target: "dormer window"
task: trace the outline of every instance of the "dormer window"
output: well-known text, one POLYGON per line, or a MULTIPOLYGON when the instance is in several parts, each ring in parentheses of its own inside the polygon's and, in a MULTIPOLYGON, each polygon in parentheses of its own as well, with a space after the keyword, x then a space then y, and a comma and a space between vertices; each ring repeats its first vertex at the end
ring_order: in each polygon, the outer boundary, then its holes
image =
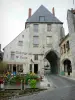
POLYGON ((45 20, 45 16, 39 16, 39 20, 40 22, 44 22, 45 20))

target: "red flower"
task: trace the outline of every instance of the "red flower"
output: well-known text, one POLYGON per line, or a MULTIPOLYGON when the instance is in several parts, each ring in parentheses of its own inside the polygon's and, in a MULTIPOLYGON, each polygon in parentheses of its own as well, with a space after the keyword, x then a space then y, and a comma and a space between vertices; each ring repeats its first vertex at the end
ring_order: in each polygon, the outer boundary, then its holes
POLYGON ((16 86, 17 84, 19 87, 20 83, 21 82, 16 82, 16 86))

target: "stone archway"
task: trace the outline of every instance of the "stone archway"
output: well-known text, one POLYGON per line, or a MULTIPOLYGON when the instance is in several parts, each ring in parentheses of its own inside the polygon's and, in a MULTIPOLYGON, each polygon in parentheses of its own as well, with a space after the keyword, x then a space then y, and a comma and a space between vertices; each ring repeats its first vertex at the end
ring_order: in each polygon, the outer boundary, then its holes
POLYGON ((67 72, 68 74, 69 76, 72 71, 72 68, 71 61, 68 59, 64 59, 63 62, 64 68, 64 72, 67 72))
POLYGON ((58 74, 60 69, 59 70, 60 66, 60 60, 57 53, 53 50, 48 51, 45 55, 45 57, 49 62, 51 66, 51 71, 50 69, 51 73, 52 74, 58 74))

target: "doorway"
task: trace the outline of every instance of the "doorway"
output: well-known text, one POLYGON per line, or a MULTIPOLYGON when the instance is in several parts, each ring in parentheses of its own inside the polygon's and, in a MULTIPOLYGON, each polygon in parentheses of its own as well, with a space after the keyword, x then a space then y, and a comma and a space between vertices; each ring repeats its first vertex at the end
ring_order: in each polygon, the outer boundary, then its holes
POLYGON ((71 72, 72 74, 72 70, 71 61, 69 59, 65 59, 63 63, 64 65, 64 72, 68 72, 69 77, 71 72))
POLYGON ((34 73, 37 74, 38 72, 38 64, 34 64, 34 73))
POLYGON ((13 65, 13 72, 16 72, 16 65, 13 65))

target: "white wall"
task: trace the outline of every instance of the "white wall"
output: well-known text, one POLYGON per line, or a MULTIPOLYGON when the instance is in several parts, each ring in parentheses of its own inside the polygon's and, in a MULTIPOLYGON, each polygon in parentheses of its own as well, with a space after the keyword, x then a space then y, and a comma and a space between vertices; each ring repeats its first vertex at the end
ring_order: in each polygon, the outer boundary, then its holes
POLYGON ((30 41, 30 48, 32 48, 28 51, 34 53, 35 54, 43 52, 42 47, 43 49, 43 45, 45 48, 45 52, 49 50, 51 49, 49 48, 55 49, 53 50, 58 50, 59 52, 59 47, 60 39, 60 37, 61 39, 60 34, 64 34, 65 33, 60 33, 60 30, 62 26, 62 24, 52 24, 51 27, 52 28, 50 32, 47 32, 47 24, 39 24, 39 29, 38 33, 34 33, 33 28, 33 24, 30 24, 30 37, 29 35, 30 41), (35 36, 35 35, 39 36, 39 46, 37 47, 33 47, 33 36, 35 36), (51 47, 47 47, 46 40, 46 36, 52 36, 52 46, 51 47))
POLYGON ((47 32, 47 24, 43 24, 39 23, 41 24, 37 23, 39 26, 38 33, 34 33, 33 28, 33 24, 30 24, 30 28, 29 29, 30 33, 29 38, 30 41, 29 44, 30 42, 29 46, 30 50, 29 48, 29 53, 31 53, 30 58, 31 60, 31 57, 34 62, 35 63, 38 63, 40 68, 39 69, 40 72, 42 73, 44 66, 44 61, 43 60, 44 56, 43 55, 39 55, 41 56, 39 60, 40 61, 36 61, 36 62, 34 60, 34 55, 32 54, 43 54, 44 52, 44 54, 49 51, 52 50, 53 50, 57 51, 60 56, 60 47, 59 46, 60 40, 62 37, 60 36, 64 36, 64 32, 65 31, 61 31, 61 29, 62 27, 62 30, 64 30, 63 27, 63 25, 61 24, 52 24, 51 27, 51 31, 49 32, 47 32), (33 36, 39 36, 39 46, 37 47, 33 47, 33 36), (48 47, 46 41, 46 37, 48 36, 52 36, 51 43, 52 41, 52 43, 51 47, 48 47), (43 48, 44 45, 44 50, 43 48))
MULTIPOLYGON (((23 65, 24 69, 23 67, 24 71, 25 71, 25 67, 28 60, 28 55, 29 41, 29 29, 27 28, 28 29, 24 30, 12 41, 4 48, 4 56, 3 60, 9 63, 10 64, 23 64, 23 65), (15 52, 15 58, 12 60, 11 57, 11 51, 15 52), (23 46, 18 46, 18 41, 23 41, 23 46), (17 59, 16 57, 17 55, 18 57, 17 59), (24 37, 21 36, 24 35, 24 37)), ((27 69, 26 68, 26 70, 27 70, 27 69)))
POLYGON ((64 36, 64 35, 65 34, 60 31, 61 29, 62 28, 63 28, 62 24, 52 24, 51 27, 51 31, 49 32, 47 32, 47 23, 45 24, 41 24, 40 22, 39 27, 38 33, 34 33, 33 28, 33 24, 29 24, 31 25, 22 32, 11 42, 4 48, 4 61, 7 61, 9 63, 22 63, 24 67, 23 66, 24 73, 29 72, 29 68, 30 64, 32 63, 33 66, 33 70, 34 68, 34 64, 38 64, 39 66, 39 68, 38 68, 41 73, 42 73, 44 65, 44 61, 43 60, 44 56, 40 54, 42 54, 44 53, 44 54, 48 51, 54 49, 52 50, 56 50, 60 55, 60 50, 59 46, 60 40, 62 37, 60 36, 64 36), (37 47, 33 47, 33 36, 35 36, 35 35, 39 36, 39 46, 37 47), (46 38, 48 36, 52 36, 51 43, 52 41, 52 43, 51 47, 47 47, 46 38), (16 53, 15 58, 16 59, 12 60, 10 59, 10 55, 11 51, 14 51, 16 53), (19 40, 23 40, 24 44, 23 46, 18 46, 18 42, 19 40), (39 54, 38 56, 39 56, 37 61, 34 60, 34 54, 39 54), (18 54, 17 53, 16 51, 21 52, 27 53, 25 54, 27 55, 18 54), (21 57, 21 56, 25 58, 24 59, 20 58, 21 57), (31 61, 31 60, 31 59, 35 62, 33 63, 31 61), (16 58, 17 55, 20 57, 18 58, 16 58), (24 35, 24 38, 22 38, 22 35, 24 35), (44 45, 44 50, 43 48, 44 45), (60 34, 64 34, 62 35, 60 34), (27 56, 27 60, 26 58, 27 56))

